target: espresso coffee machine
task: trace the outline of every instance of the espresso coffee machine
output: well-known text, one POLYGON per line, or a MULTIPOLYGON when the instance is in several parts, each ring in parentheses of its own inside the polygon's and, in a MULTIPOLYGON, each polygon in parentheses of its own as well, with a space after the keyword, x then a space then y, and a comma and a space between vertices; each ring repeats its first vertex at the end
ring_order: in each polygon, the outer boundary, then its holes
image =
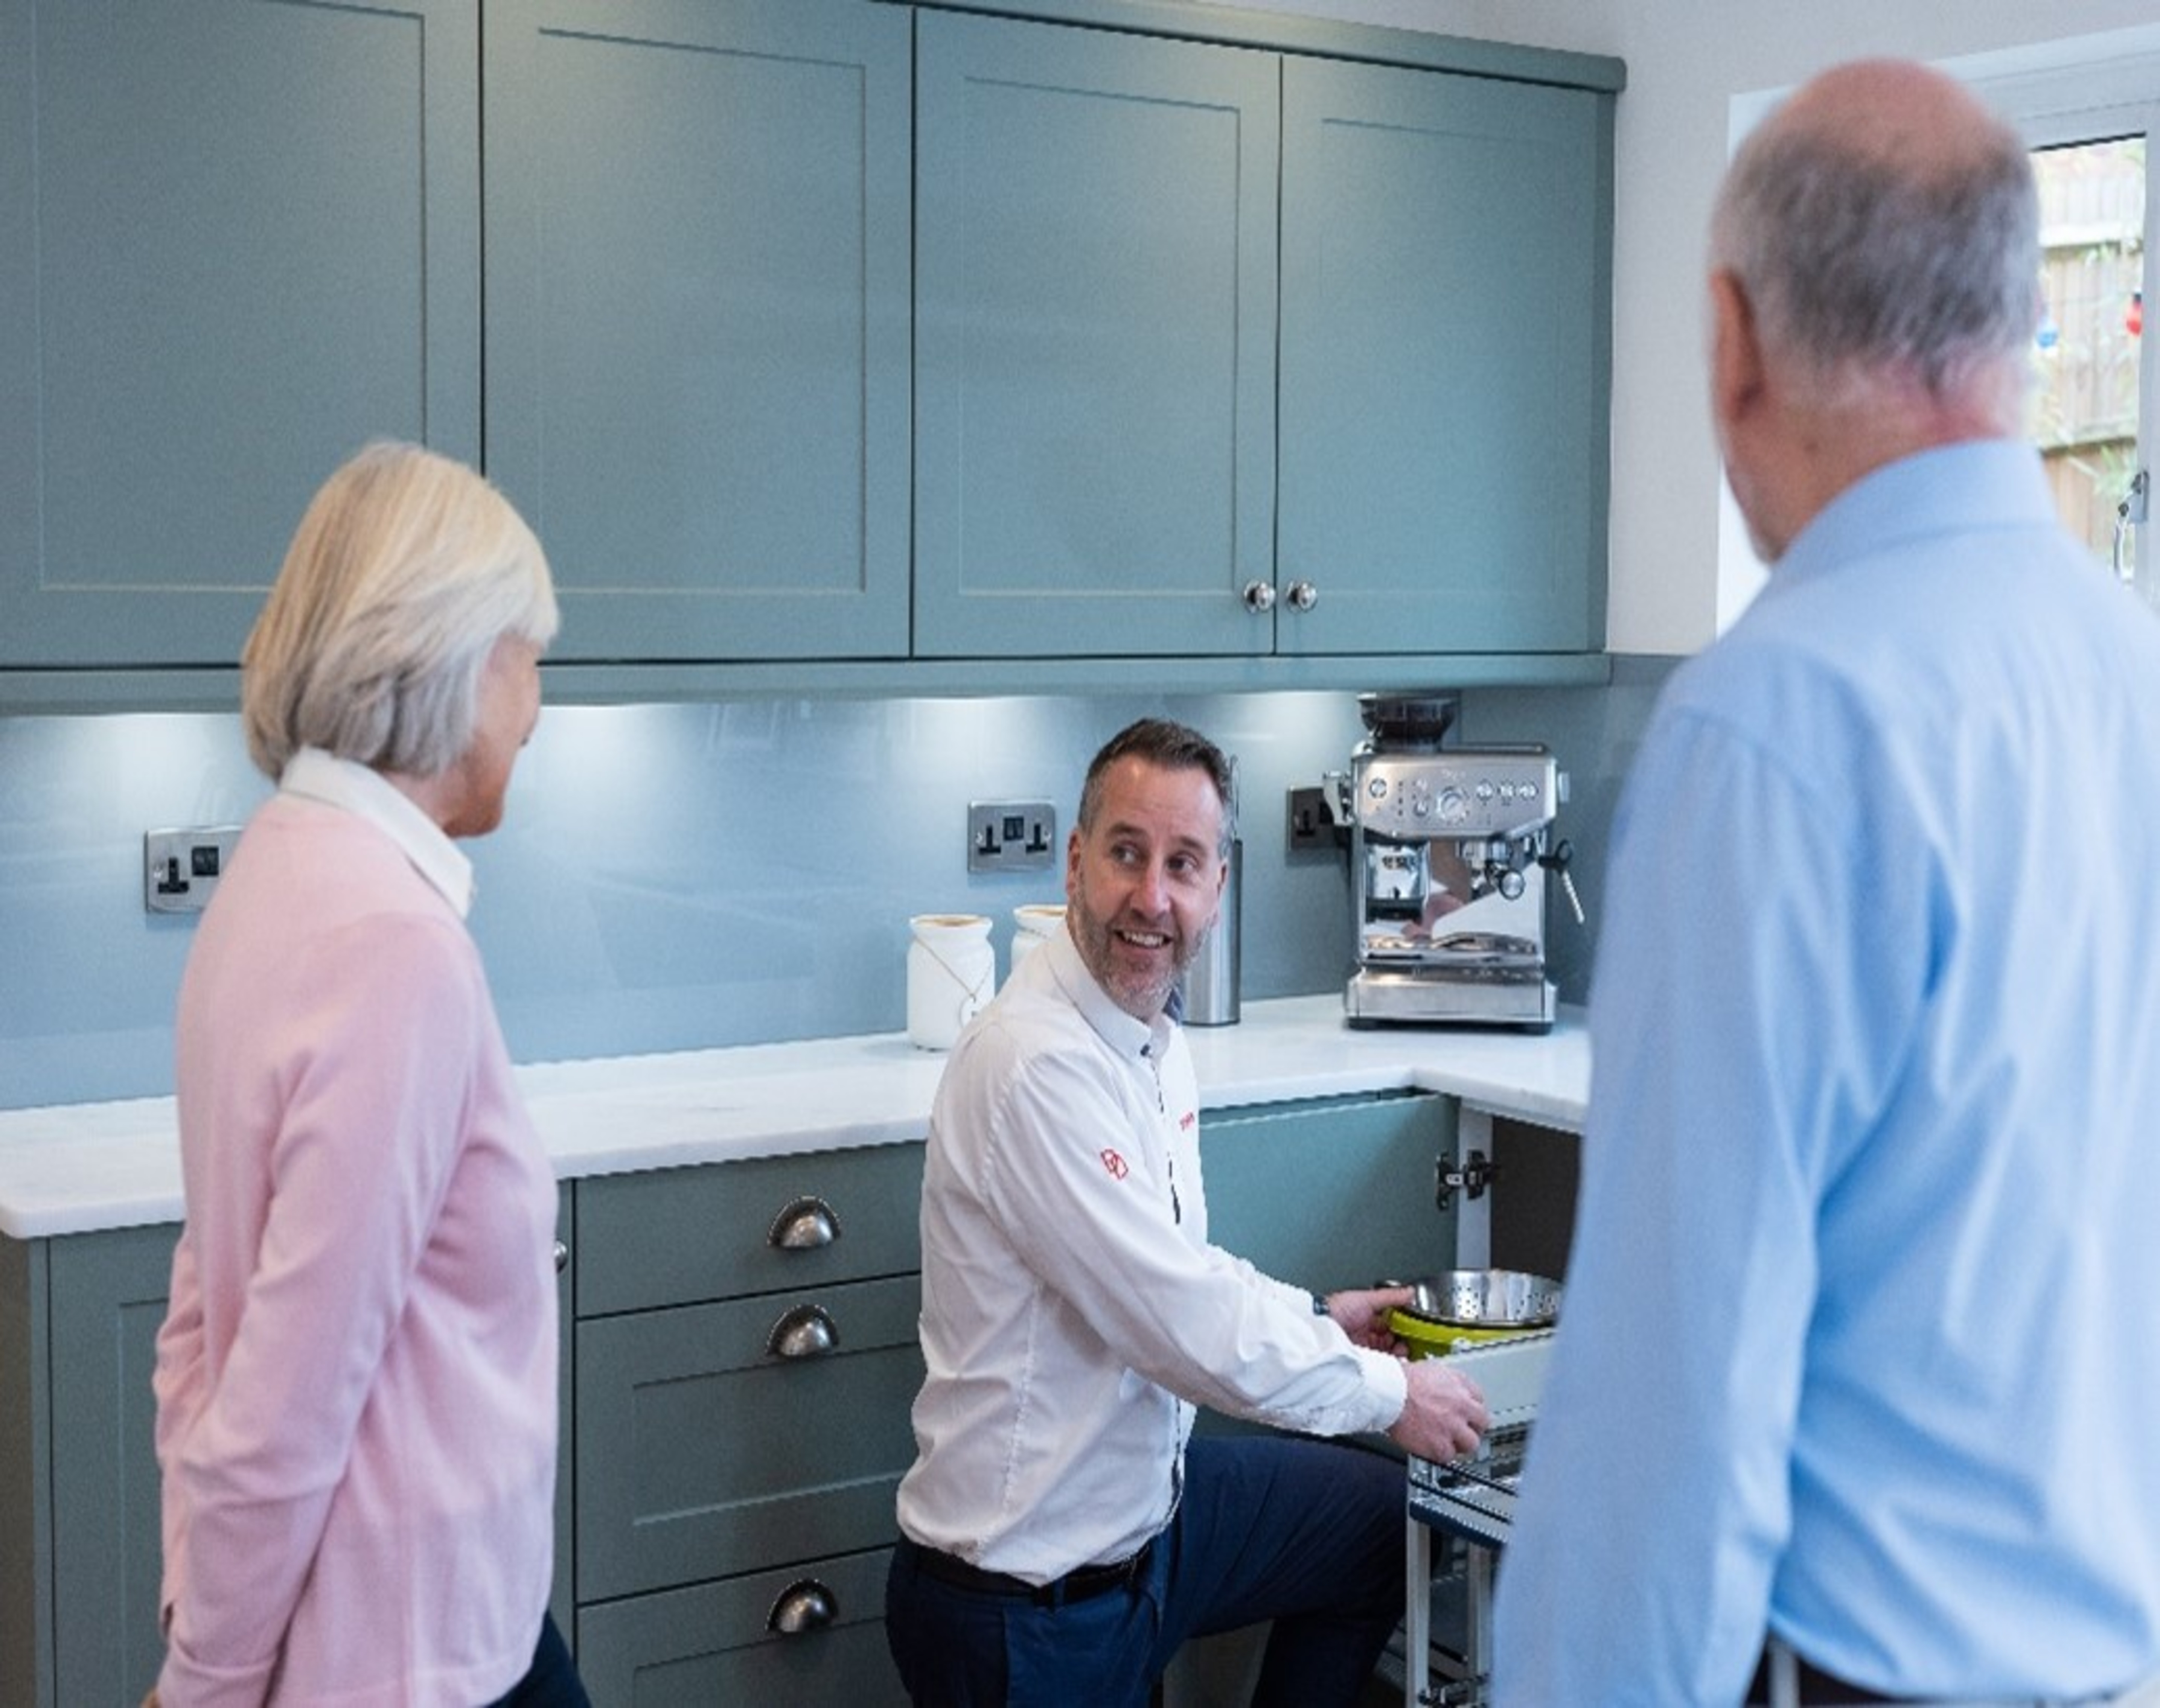
POLYGON ((1338 820, 1349 825, 1357 969, 1348 981, 1345 1005, 1350 1025, 1452 1023, 1548 1031, 1556 1016, 1556 989, 1546 975, 1546 877, 1554 876, 1580 922, 1581 911, 1566 871, 1569 844, 1550 841, 1555 814, 1565 798, 1567 780, 1543 745, 1460 748, 1444 744, 1459 703, 1453 695, 1367 695, 1359 701, 1368 736, 1355 749, 1348 773, 1332 773, 1338 820))

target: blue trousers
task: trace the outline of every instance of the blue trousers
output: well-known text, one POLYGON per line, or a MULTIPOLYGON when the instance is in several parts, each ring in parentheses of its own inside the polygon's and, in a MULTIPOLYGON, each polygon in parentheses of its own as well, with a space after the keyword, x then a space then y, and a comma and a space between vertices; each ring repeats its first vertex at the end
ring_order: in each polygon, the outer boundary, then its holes
POLYGON ((525 1677, 491 1708, 590 1708, 589 1700, 551 1613, 545 1616, 532 1665, 525 1677))
POLYGON ((887 1582, 886 1638, 904 1684, 919 1708, 1140 1708, 1184 1640, 1274 1619, 1254 1708, 1352 1708, 1403 1612, 1405 1473, 1398 1460, 1351 1446, 1310 1440, 1261 1437, 1192 1441, 1179 1508, 1133 1585, 1054 1608, 949 1584, 925 1574, 912 1544, 896 1548, 887 1582))

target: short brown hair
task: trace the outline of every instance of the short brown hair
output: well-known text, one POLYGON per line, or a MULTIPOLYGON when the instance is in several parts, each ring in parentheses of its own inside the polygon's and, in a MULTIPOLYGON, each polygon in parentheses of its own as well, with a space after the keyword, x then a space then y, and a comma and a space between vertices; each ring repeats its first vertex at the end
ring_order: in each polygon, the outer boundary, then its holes
POLYGON ((1167 719, 1142 718, 1126 726, 1100 749, 1088 768, 1079 804, 1077 826, 1084 833, 1092 826, 1099 807, 1104 776, 1117 761, 1130 756, 1167 770, 1197 769, 1205 771, 1214 787, 1223 812, 1220 854, 1228 850, 1235 831, 1235 779, 1233 764, 1215 744, 1191 727, 1167 719))

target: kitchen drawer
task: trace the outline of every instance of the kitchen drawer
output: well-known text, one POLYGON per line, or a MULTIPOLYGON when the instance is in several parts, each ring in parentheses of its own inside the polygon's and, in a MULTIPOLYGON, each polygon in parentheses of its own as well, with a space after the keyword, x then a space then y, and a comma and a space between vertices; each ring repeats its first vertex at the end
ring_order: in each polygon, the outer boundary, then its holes
POLYGON ((909 1144, 760 1159, 692 1169, 667 1170, 580 1181, 578 1211, 581 1251, 577 1278, 577 1310, 581 1317, 913 1272, 919 1264, 918 1212, 924 1147, 909 1144), (783 1244, 783 1223, 794 1215, 797 1238, 817 1243, 783 1244))
POLYGON ((889 1544, 895 1533, 894 1489, 914 1456, 909 1411, 924 1373, 916 1334, 919 1285, 914 1275, 581 1322, 577 1336, 577 1581, 579 1602, 594 1601, 889 1544), (788 1358, 769 1349, 776 1327, 793 1313, 821 1312, 834 1341, 833 1350, 788 1358))
POLYGON ((595 1703, 610 1708, 708 1708, 715 1704, 784 1704, 792 1708, 904 1708, 906 1700, 886 1648, 882 1617, 884 1584, 890 1550, 880 1550, 720 1582, 647 1595, 580 1612, 576 1635, 579 1671, 595 1703), (829 1621, 790 1633, 771 1628, 782 1607, 805 1607, 819 1596, 829 1621))

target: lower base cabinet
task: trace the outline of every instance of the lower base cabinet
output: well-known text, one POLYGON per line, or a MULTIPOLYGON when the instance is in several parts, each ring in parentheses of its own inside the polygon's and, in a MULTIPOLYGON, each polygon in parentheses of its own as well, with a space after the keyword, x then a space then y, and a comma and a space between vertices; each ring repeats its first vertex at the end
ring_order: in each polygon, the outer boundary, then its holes
MULTIPOLYGON (((913 1456, 908 1409, 921 1378, 917 1223, 923 1146, 903 1144, 581 1180, 563 1188, 563 1432, 554 1607, 596 1708, 743 1703, 866 1708, 905 1701, 885 1640, 883 1593, 896 1483, 913 1456)), ((169 1226, 0 1243, 0 1703, 9 1708, 137 1708, 158 1668, 159 1514, 150 1378, 177 1229, 169 1226)), ((1203 1121, 1203 1155, 1212 1236, 1278 1278, 1324 1291, 1446 1268, 1454 1230, 1431 1195, 1435 1157, 1453 1148, 1452 1099, 1390 1093, 1211 1111, 1203 1121)))
POLYGON ((646 1172, 577 1183, 577 1655, 595 1708, 749 1703, 855 1708, 906 1701, 883 1636, 883 1591, 897 1485, 915 1453, 909 1411, 922 1380, 918 1221, 924 1146, 913 1142, 646 1172))
MULTIPOLYGON (((155 1339, 166 1314, 176 1225, 161 1225, 24 1241, 0 1238, 0 1703, 6 1708, 139 1708, 163 1663, 161 1498, 154 1442, 155 1339)), ((564 1632, 570 1630, 569 1484, 558 1486, 555 1546, 559 1569, 551 1608, 564 1632)), ((569 1440, 569 1345, 566 1337, 558 1399, 563 1440, 569 1440)), ((567 1273, 558 1295, 565 1328, 570 1322, 567 1273)), ((569 1193, 560 1212, 568 1242, 569 1193)))
POLYGON ((127 1229, 55 1240, 0 1241, 0 1702, 32 1708, 72 1708, 78 1704, 134 1708, 155 1681, 164 1651, 158 1619, 162 1557, 158 1474, 153 1446, 155 1337, 164 1316, 175 1227, 127 1229))
POLYGON ((596 1708, 710 1708, 713 1704, 784 1704, 792 1708, 903 1708, 907 1701, 886 1649, 882 1615, 888 1548, 584 1608, 578 1616, 579 1666, 596 1708))

